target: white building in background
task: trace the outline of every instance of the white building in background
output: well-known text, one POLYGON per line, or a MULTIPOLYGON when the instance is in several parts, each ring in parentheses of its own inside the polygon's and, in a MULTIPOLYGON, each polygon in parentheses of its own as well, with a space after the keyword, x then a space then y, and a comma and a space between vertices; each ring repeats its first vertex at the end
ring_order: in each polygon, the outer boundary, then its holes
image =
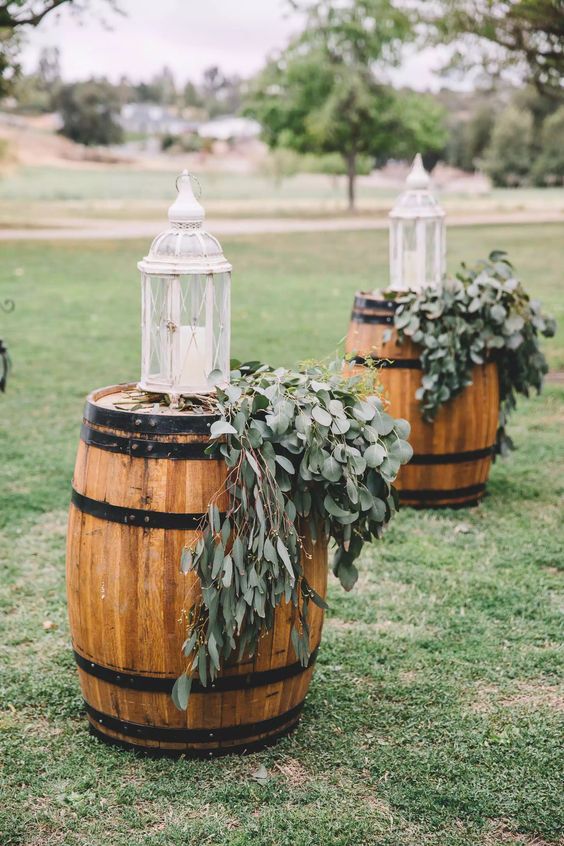
POLYGON ((261 132, 261 126, 257 121, 247 118, 228 115, 213 119, 200 125, 197 131, 200 137, 220 141, 241 141, 250 140, 258 138, 261 132))
POLYGON ((167 134, 172 135, 179 135, 190 132, 197 132, 199 126, 198 122, 188 120, 180 116, 171 108, 152 103, 128 103, 122 107, 120 115, 120 123, 125 132, 150 136, 167 134))

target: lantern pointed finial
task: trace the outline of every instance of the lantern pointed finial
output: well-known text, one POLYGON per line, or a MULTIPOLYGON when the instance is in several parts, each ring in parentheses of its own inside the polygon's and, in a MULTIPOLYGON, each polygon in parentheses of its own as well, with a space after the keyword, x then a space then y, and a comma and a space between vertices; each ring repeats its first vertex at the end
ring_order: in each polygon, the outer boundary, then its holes
POLYGON ((176 180, 176 185, 178 192, 178 196, 168 211, 168 219, 173 224, 200 223, 204 220, 205 214, 203 208, 196 198, 193 191, 191 174, 185 168, 176 180))
POLYGON ((406 186, 410 189, 421 190, 429 188, 430 182, 430 177, 423 164, 422 158, 420 153, 417 153, 413 162, 412 167, 406 179, 406 186))

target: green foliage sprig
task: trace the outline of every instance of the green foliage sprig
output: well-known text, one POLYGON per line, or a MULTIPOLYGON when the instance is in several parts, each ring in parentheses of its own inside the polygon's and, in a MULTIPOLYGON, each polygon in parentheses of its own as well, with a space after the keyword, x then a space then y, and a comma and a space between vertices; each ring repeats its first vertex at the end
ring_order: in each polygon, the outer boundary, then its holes
POLYGON ((192 675, 196 670, 203 685, 216 676, 225 661, 238 649, 239 655, 255 653, 260 636, 272 627, 276 606, 290 601, 296 610, 291 640, 299 660, 306 666, 310 655, 308 609, 310 602, 326 608, 324 601, 306 580, 303 569, 304 537, 334 541, 336 548, 332 569, 346 590, 352 589, 358 575, 354 562, 366 542, 379 537, 398 506, 393 483, 401 465, 410 460, 413 451, 407 441, 410 425, 387 414, 377 392, 377 371, 366 369, 364 375, 347 376, 340 361, 329 367, 313 365, 296 372, 253 363, 236 366, 228 386, 217 391, 217 421, 212 425, 210 453, 224 459, 228 469, 226 485, 212 501, 195 545, 184 550, 181 564, 183 571, 197 573, 202 592, 188 619, 188 635, 182 651, 188 660, 188 671, 176 681, 172 698, 179 708, 187 707, 192 675), (218 506, 227 495, 227 513, 221 514, 218 506))
POLYGON ((503 251, 493 251, 487 261, 481 261, 471 268, 463 264, 455 279, 447 280, 441 289, 429 287, 417 292, 409 292, 399 297, 394 322, 400 338, 407 337, 422 347, 421 360, 423 371, 422 383, 417 393, 425 420, 433 420, 440 406, 459 393, 472 382, 472 369, 495 354, 500 380, 500 411, 498 435, 498 451, 505 454, 513 446, 506 432, 507 417, 516 405, 517 393, 528 396, 531 388, 540 393, 544 374, 548 371, 546 360, 539 347, 539 336, 552 337, 555 331, 555 321, 542 312, 539 301, 531 300, 515 276, 513 267, 503 251))

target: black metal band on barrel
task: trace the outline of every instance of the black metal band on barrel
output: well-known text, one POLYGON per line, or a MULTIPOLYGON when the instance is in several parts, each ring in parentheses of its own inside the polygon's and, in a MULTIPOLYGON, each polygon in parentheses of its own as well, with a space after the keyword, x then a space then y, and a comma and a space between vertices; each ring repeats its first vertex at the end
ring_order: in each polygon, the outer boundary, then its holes
POLYGON ((431 502, 444 499, 456 499, 468 496, 482 494, 486 488, 486 483, 481 483, 464 487, 445 489, 418 489, 412 490, 402 488, 399 492, 401 502, 408 499, 423 502, 431 502))
POLYGON ((374 367, 401 369, 410 369, 421 370, 421 363, 419 359, 384 359, 368 355, 370 356, 356 356, 351 359, 351 364, 363 366, 370 362, 374 367))
POLYGON ((496 444, 480 449, 451 453, 423 454, 414 454, 410 461, 410 465, 435 465, 463 463, 476 461, 491 457, 495 454, 496 444))
MULTIPOLYGON (((268 670, 245 673, 241 675, 225 676, 216 679, 207 686, 202 685, 198 679, 192 680, 191 693, 209 694, 248 689, 278 683, 303 673, 314 665, 318 652, 318 646, 311 654, 307 667, 302 666, 300 662, 268 670)), ((119 687, 145 692, 170 694, 176 678, 164 677, 155 677, 118 671, 88 660, 78 652, 74 651, 75 660, 79 668, 98 679, 119 687)))
POLYGON ((92 427, 85 423, 81 426, 81 439, 88 445, 107 451, 128 455, 132 457, 179 460, 207 460, 213 457, 205 453, 208 444, 195 442, 189 443, 174 443, 134 438, 121 437, 92 427))
POLYGON ((73 489, 71 499, 72 503, 82 512, 102 520, 144 528, 191 530, 199 528, 201 520, 205 516, 201 513, 179 513, 161 512, 123 507, 92 499, 81 494, 73 489))
POLYGON ((395 311, 398 307, 399 304, 393 300, 378 300, 362 296, 357 296, 354 300, 354 304, 353 308, 356 310, 365 308, 395 311))
POLYGON ((379 315, 367 314, 354 310, 351 312, 351 320, 355 322, 373 324, 386 324, 393 325, 393 315, 379 315))
POLYGON ((103 407, 87 399, 84 410, 84 418, 85 422, 100 426, 118 429, 125 432, 149 434, 208 434, 212 423, 217 420, 219 416, 211 415, 179 414, 175 415, 158 415, 120 410, 103 407))
POLYGON ((173 743, 209 743, 215 741, 243 740, 283 728, 290 722, 298 718, 303 706, 303 701, 291 709, 275 717, 257 722, 216 728, 175 728, 140 724, 122 720, 118 718, 98 711, 85 702, 85 708, 90 717, 100 726, 120 734, 145 740, 173 743))
POLYGON ((172 749, 164 747, 148 746, 141 744, 128 742, 120 738, 113 737, 99 730, 89 721, 89 728, 90 734, 100 741, 109 746, 118 747, 148 758, 176 758, 197 759, 221 757, 232 754, 243 755, 252 754, 272 745, 293 731, 298 724, 299 714, 294 720, 277 732, 259 740, 245 743, 213 748, 172 749))

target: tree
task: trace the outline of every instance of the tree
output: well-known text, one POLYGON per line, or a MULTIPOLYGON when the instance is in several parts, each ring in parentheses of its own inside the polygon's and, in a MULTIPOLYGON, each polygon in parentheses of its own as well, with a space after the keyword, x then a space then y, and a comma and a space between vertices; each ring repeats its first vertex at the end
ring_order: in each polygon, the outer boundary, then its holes
POLYGON ((211 66, 204 71, 200 88, 204 107, 210 117, 238 111, 241 104, 241 88, 242 82, 239 76, 235 75, 231 77, 225 75, 218 66, 211 66))
POLYGON ((203 104, 202 98, 193 82, 192 83, 189 79, 184 86, 183 97, 184 106, 191 108, 201 108, 203 104))
POLYGON ((412 36, 409 18, 388 0, 349 0, 337 5, 331 0, 320 0, 300 8, 307 17, 303 34, 293 40, 279 56, 271 60, 250 87, 246 111, 257 118, 263 127, 265 140, 271 148, 289 148, 301 153, 340 153, 346 165, 349 209, 354 209, 358 156, 363 155, 386 159, 402 146, 402 130, 406 129, 405 149, 409 146, 407 137, 414 142, 415 116, 414 102, 409 101, 410 126, 402 120, 402 102, 389 87, 379 83, 376 72, 379 65, 398 61, 400 46, 412 36))
MULTIPOLYGON (((20 42, 19 35, 22 28, 36 26, 43 20, 46 15, 63 6, 72 7, 78 12, 84 11, 94 0, 47 0, 0 0, 0 97, 9 92, 20 71, 18 59, 20 42)), ((117 0, 104 0, 113 10, 119 11, 117 0)), ((96 5, 98 12, 99 1, 96 5)))
POLYGON ((539 185, 564 185, 564 106, 562 106, 544 121, 541 136, 541 151, 533 166, 532 173, 533 181, 539 185))
POLYGON ((433 4, 425 0, 418 0, 417 5, 421 21, 431 29, 435 41, 460 43, 460 49, 454 61, 462 68, 482 63, 489 76, 497 76, 508 67, 519 70, 525 79, 534 83, 539 90, 561 98, 564 92, 564 10, 562 0, 434 0, 433 4))
POLYGON ((525 184, 528 180, 533 156, 533 117, 530 111, 520 109, 511 104, 498 117, 494 125, 490 144, 486 150, 482 164, 485 171, 491 178, 495 185, 501 186, 514 187, 525 184))
POLYGON ((87 145, 104 145, 120 143, 123 138, 122 128, 117 121, 121 105, 119 95, 115 88, 104 80, 92 80, 62 86, 58 99, 58 105, 63 123, 61 133, 73 141, 87 145))
POLYGON ((473 171, 489 143, 498 109, 495 103, 483 102, 478 104, 466 115, 462 116, 456 113, 449 116, 448 136, 445 153, 447 162, 452 165, 468 172, 473 171))
POLYGON ((42 86, 46 90, 51 90, 61 82, 60 51, 58 47, 44 47, 41 51, 38 62, 37 75, 42 86))

